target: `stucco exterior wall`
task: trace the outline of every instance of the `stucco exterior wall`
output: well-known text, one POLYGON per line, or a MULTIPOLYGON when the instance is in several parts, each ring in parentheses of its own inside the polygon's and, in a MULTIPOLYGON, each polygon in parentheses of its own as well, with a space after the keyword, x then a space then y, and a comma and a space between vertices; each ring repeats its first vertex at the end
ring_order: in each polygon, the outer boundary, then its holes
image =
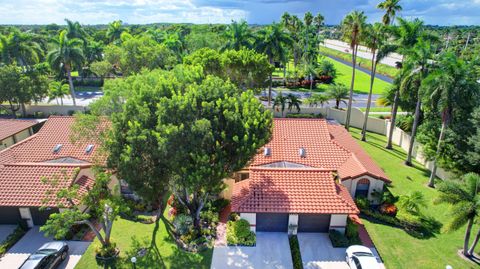
POLYGON ((342 214, 333 214, 331 215, 330 224, 330 230, 336 230, 342 233, 346 232, 345 231, 345 228, 347 224, 347 217, 349 216, 342 214))
POLYGON ((247 220, 250 224, 250 230, 254 232, 256 232, 256 213, 240 213, 240 217, 243 219, 247 220))
POLYGON ((369 180, 370 182, 368 193, 368 199, 373 202, 375 202, 373 196, 372 198, 372 194, 374 191, 381 192, 383 191, 384 181, 376 179, 370 176, 363 176, 349 180, 343 181, 342 184, 348 188, 353 199, 354 197, 355 199, 355 194, 358 181, 364 178, 369 180))
POLYGON ((219 197, 226 199, 231 200, 233 193, 233 189, 235 181, 234 179, 230 178, 225 178, 223 181, 223 182, 226 186, 224 190, 220 193, 219 197))
POLYGON ((15 143, 13 137, 14 136, 11 136, 5 139, 0 141, 0 150, 2 150, 8 147, 9 147, 15 143))

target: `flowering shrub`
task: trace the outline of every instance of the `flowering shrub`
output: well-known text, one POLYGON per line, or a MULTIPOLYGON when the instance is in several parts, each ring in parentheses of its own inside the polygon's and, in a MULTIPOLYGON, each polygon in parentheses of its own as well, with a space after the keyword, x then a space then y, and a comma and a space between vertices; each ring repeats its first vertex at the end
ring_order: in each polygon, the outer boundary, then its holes
POLYGON ((380 213, 391 216, 395 217, 397 214, 398 209, 397 208, 394 204, 384 203, 379 208, 380 213))

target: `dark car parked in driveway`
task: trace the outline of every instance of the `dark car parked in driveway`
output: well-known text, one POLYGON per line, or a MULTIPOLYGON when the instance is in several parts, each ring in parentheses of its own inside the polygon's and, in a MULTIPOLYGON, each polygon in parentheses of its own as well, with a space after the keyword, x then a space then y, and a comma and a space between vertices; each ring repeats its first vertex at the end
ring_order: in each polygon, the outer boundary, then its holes
POLYGON ((68 250, 69 248, 66 242, 60 241, 53 241, 45 244, 40 247, 34 254, 30 255, 26 261, 22 265, 19 269, 51 269, 55 268, 61 264, 68 256, 68 250))

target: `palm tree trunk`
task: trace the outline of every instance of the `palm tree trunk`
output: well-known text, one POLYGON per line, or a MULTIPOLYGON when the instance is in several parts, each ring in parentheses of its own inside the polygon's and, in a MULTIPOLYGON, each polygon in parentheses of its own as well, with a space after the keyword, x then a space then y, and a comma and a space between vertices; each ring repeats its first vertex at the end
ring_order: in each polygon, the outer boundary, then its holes
POLYGON ((353 99, 353 92, 355 79, 356 63, 356 58, 358 47, 356 44, 352 52, 352 77, 350 89, 348 106, 347 110, 345 126, 346 129, 349 130, 350 124, 351 111, 353 99))
POLYGON ((75 93, 73 82, 71 74, 71 70, 68 66, 68 68, 65 69, 67 69, 67 73, 70 89, 71 94, 73 102, 73 105, 76 106, 75 93))
POLYGON ((59 102, 58 98, 59 97, 55 98, 57 106, 58 104, 59 106, 59 102))
POLYGON ((474 250, 477 244, 480 239, 480 228, 476 235, 474 240, 469 250, 468 251, 468 256, 472 256, 474 252, 474 250))
POLYGON ((371 101, 373 88, 377 64, 375 58, 375 50, 372 50, 372 68, 371 74, 370 87, 367 104, 364 120, 362 131, 362 135, 361 139, 362 141, 366 141, 366 134, 368 122, 369 113, 370 111, 371 101))
POLYGON ((60 97, 62 107, 64 105, 63 101, 63 97, 60 97))
POLYGON ((26 116, 26 111, 25 104, 23 103, 21 103, 21 107, 22 115, 25 119, 26 116))
POLYGON ((435 181, 437 166, 437 158, 439 154, 441 149, 441 145, 443 141, 445 136, 445 132, 447 127, 447 121, 445 118, 442 123, 441 131, 440 134, 437 146, 435 157, 433 161, 433 165, 429 181, 428 186, 432 188, 436 187, 435 186, 435 181))
POLYGON ((268 106, 272 105, 271 104, 272 90, 272 73, 270 73, 269 78, 269 85, 268 100, 268 106))
POLYGON ((469 241, 471 232, 473 225, 473 218, 470 218, 468 221, 468 222, 464 238, 464 240, 463 255, 467 257, 469 256, 468 249, 469 241))
POLYGON ((394 101, 392 110, 391 121, 389 132, 389 135, 386 147, 386 149, 390 149, 394 148, 392 146, 393 132, 395 128, 396 117, 398 109, 399 95, 399 90, 397 89, 395 93, 394 101))
POLYGON ((286 75, 287 71, 286 66, 288 63, 284 63, 283 71, 284 81, 284 86, 286 86, 286 75))
POLYGON ((412 129, 410 142, 406 160, 405 163, 408 166, 412 166, 412 156, 415 139, 420 118, 420 113, 421 103, 420 96, 417 96, 418 99, 416 104, 414 121, 413 124, 412 129))

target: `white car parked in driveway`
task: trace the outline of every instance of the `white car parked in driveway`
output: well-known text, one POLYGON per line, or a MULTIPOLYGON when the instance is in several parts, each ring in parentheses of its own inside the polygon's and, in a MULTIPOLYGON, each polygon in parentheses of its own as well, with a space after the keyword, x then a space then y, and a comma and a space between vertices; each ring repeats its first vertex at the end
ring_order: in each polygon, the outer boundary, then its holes
POLYGON ((376 258, 370 249, 364 246, 358 245, 354 245, 346 248, 346 261, 351 269, 378 269, 380 268, 376 258))

